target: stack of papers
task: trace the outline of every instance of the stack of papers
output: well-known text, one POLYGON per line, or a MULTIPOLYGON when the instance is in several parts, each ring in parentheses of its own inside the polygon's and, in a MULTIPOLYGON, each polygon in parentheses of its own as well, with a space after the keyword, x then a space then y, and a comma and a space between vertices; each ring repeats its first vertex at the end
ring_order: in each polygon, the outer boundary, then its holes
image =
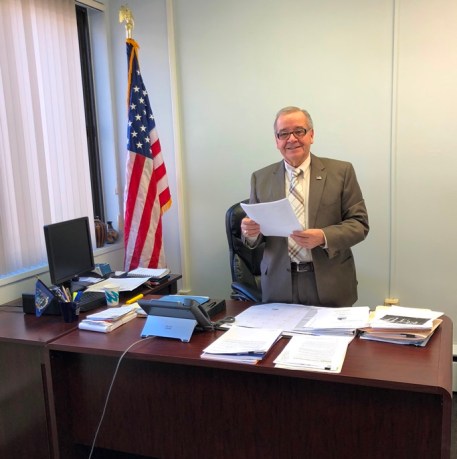
POLYGON ((112 277, 105 280, 96 283, 87 287, 86 291, 105 292, 105 287, 110 286, 118 286, 120 291, 123 292, 133 291, 134 290, 146 282, 148 280, 145 278, 139 278, 135 277, 129 278, 118 278, 112 277))
POLYGON ((355 338, 352 336, 323 336, 301 335, 296 335, 291 338, 289 343, 274 361, 276 367, 295 370, 312 371, 340 373, 342 368, 349 343, 355 338))
POLYGON ((426 345, 436 329, 442 321, 439 317, 444 313, 427 309, 411 308, 395 306, 377 306, 370 319, 370 323, 368 327, 361 330, 360 339, 387 342, 397 344, 406 344, 420 346, 422 347, 426 345))
POLYGON ((342 307, 336 308, 314 307, 313 311, 314 313, 312 317, 308 317, 301 321, 292 331, 295 333, 300 333, 318 335, 331 335, 335 336, 342 335, 355 335, 357 329, 368 326, 370 311, 368 306, 360 307, 342 307))
POLYGON ((139 277, 153 279, 162 279, 170 274, 170 270, 166 268, 161 268, 163 269, 158 268, 154 269, 155 268, 144 268, 140 267, 135 269, 128 272, 127 277, 139 277))
POLYGON ((281 328, 284 334, 307 334, 320 335, 324 334, 337 335, 355 335, 357 329, 368 326, 369 320, 369 307, 355 307, 333 308, 280 303, 271 303, 252 306, 236 316, 235 325, 257 328, 281 328))
POLYGON ((203 350, 201 358, 223 361, 228 361, 240 363, 255 364, 264 358, 266 354, 275 342, 280 338, 282 329, 256 329, 233 326, 226 332, 209 346, 203 350))
POLYGON ((114 308, 109 308, 103 311, 89 315, 78 324, 78 329, 107 333, 117 328, 135 318, 137 306, 131 305, 133 306, 125 306, 114 308))

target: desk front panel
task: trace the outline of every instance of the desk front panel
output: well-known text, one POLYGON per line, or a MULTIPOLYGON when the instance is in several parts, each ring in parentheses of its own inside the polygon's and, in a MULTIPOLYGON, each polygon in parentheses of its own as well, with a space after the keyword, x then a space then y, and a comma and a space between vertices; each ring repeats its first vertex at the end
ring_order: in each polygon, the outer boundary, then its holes
POLYGON ((22 308, 17 308, 10 311, 0 311, 0 458, 49 458, 52 451, 49 422, 49 412, 47 402, 48 394, 45 379, 46 344, 54 339, 58 338, 76 328, 77 324, 65 324, 60 316, 49 316, 37 318, 33 315, 26 315, 22 312, 22 308))
MULTIPOLYGON (((435 394, 378 388, 334 382, 221 369, 126 359, 121 363, 97 442, 98 447, 161 458, 276 458, 283 457, 336 458, 351 457, 355 450, 359 457, 383 458, 390 457, 415 458, 419 457, 436 458, 447 457, 442 444, 442 397, 435 394)), ((61 455, 71 459, 75 444, 90 445, 98 423, 117 360, 103 356, 52 351, 52 370, 61 455)))

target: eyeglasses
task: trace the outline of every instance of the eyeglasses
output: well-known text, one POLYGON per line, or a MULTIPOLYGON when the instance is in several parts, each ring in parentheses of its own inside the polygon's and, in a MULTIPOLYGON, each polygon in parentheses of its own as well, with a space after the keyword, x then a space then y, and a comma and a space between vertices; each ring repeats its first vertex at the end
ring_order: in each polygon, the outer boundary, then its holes
POLYGON ((307 129, 303 128, 297 128, 292 131, 281 131, 276 133, 277 138, 280 140, 288 140, 291 134, 293 134, 296 139, 298 139, 303 137, 308 133, 307 129))

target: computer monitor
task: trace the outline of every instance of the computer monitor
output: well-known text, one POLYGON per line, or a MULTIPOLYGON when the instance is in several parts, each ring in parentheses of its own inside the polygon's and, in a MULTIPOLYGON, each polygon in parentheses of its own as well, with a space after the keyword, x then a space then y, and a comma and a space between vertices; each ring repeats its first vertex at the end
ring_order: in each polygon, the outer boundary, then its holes
POLYGON ((77 280, 78 276, 94 269, 94 260, 89 223, 88 217, 83 217, 44 226, 44 231, 49 268, 51 281, 53 285, 60 285, 73 280, 77 280))

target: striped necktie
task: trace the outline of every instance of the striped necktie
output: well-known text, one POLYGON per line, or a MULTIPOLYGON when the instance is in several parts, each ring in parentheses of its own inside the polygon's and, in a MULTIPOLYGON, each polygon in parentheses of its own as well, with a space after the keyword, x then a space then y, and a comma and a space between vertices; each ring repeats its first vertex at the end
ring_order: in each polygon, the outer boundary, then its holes
MULTIPOLYGON (((295 214, 300 222, 304 221, 305 208, 305 204, 303 196, 299 193, 299 179, 303 172, 301 169, 293 169, 291 177, 289 191, 289 197, 288 197, 295 214)), ((288 238, 288 246, 289 254, 291 261, 295 262, 299 262, 304 260, 306 255, 306 250, 295 243, 292 238, 288 238)))

